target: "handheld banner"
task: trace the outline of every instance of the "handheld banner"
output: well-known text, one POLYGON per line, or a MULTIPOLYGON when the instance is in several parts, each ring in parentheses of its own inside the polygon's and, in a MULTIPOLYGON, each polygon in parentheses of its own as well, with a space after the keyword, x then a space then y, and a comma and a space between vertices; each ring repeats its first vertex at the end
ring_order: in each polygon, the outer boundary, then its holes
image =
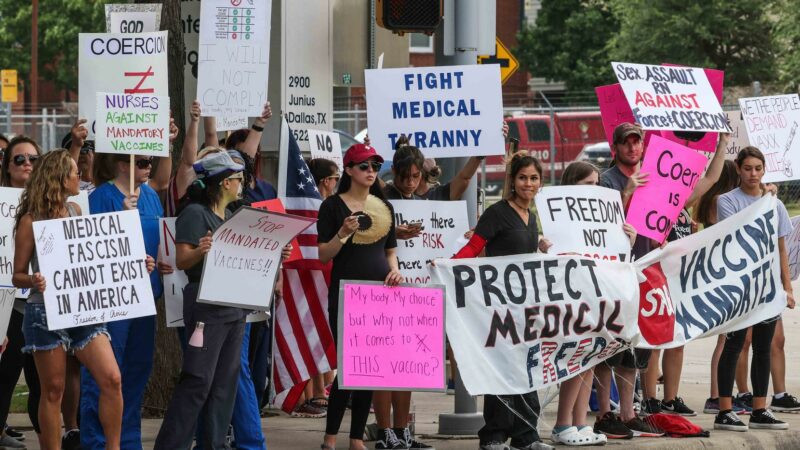
POLYGON ((703 69, 678 66, 667 66, 612 62, 612 68, 623 90, 634 117, 634 121, 647 130, 666 130, 708 132, 728 132, 729 130, 719 102, 714 93, 703 69))
POLYGON ((341 280, 340 285, 338 340, 337 357, 341 389, 436 391, 442 392, 446 389, 445 356, 445 322, 444 291, 442 286, 428 285, 424 287, 404 284, 396 287, 388 287, 379 282, 341 280))
POLYGON ((365 80, 370 138, 375 149, 386 159, 391 159, 397 139, 403 134, 409 137, 410 144, 419 148, 428 158, 496 155, 504 153, 502 98, 499 66, 494 64, 484 65, 381 69, 365 70, 365 80))
POLYGON ((198 302, 233 306, 256 310, 265 310, 269 308, 276 279, 279 272, 282 249, 298 234, 315 223, 313 219, 297 216, 274 213, 248 207, 241 207, 214 232, 212 247, 205 259, 198 297, 198 302))
POLYGON ((145 95, 117 94, 98 92, 96 96, 96 123, 95 128, 96 152, 101 153, 128 154, 161 157, 169 157, 169 139, 170 105, 169 97, 145 95))
POLYGON ((146 269, 146 253, 138 211, 128 211, 81 216, 33 222, 36 249, 40 270, 46 281, 44 296, 48 328, 54 330, 147 316, 156 314, 149 275, 146 269))
POLYGON ((335 132, 329 132, 320 130, 308 129, 309 146, 312 159, 319 158, 330 160, 336 163, 340 173, 344 171, 343 160, 343 156, 339 134, 335 132))
POLYGON ((123 34, 99 33, 79 33, 79 116, 88 119, 89 140, 94 138, 96 113, 96 93, 104 92, 135 95, 142 94, 160 96, 168 96, 167 67, 167 31, 160 32, 123 34))
POLYGON ((175 229, 176 217, 160 218, 160 235, 159 260, 164 263, 169 264, 173 269, 172 274, 163 274, 164 293, 166 316, 166 327, 180 327, 184 325, 183 318, 183 289, 188 283, 188 278, 184 271, 176 269, 176 254, 175 229))
POLYGON ((703 155, 682 145, 654 135, 651 140, 640 170, 649 175, 647 184, 636 189, 628 206, 627 222, 633 226, 639 234, 650 238, 660 243, 665 240, 678 216, 703 172, 708 159, 703 155))
POLYGON ((740 109, 744 120, 750 144, 762 151, 766 160, 765 173, 762 181, 766 183, 786 181, 800 179, 800 139, 798 127, 800 123, 800 96, 795 94, 763 97, 743 98, 739 100, 740 109))
POLYGON ((271 3, 264 0, 250 0, 245 3, 226 0, 204 0, 201 4, 200 31, 199 38, 197 96, 204 115, 218 117, 254 117, 260 115, 267 98, 271 13, 271 3))
POLYGON ((631 248, 630 241, 623 229, 625 215, 619 191, 598 186, 575 186, 549 186, 540 190, 535 197, 536 206, 542 227, 542 233, 553 245, 547 252, 552 255, 570 253, 577 253, 591 258, 628 261, 631 248))
POLYGON ((641 273, 639 327, 643 338, 638 347, 670 348, 683 345, 691 340, 739 330, 778 316, 785 310, 786 296, 782 286, 777 234, 778 218, 776 214, 777 199, 772 195, 767 195, 751 206, 703 231, 669 243, 664 248, 653 251, 634 263, 641 273))
POLYGON ((437 258, 449 258, 461 248, 459 239, 469 230, 469 223, 467 217, 467 210, 465 201, 391 200, 390 200, 394 210, 396 225, 418 225, 421 229, 420 235, 411 239, 398 239, 398 245, 396 251, 400 271, 407 283, 425 284, 430 282, 430 277, 427 267, 428 263, 437 258))
POLYGON ((573 256, 548 256, 531 254, 489 258, 438 260, 430 270, 433 282, 444 284, 447 298, 447 335, 457 361, 464 385, 471 395, 491 394, 498 395, 522 394, 558 383, 594 366, 628 347, 637 335, 638 287, 636 272, 631 264, 573 256))

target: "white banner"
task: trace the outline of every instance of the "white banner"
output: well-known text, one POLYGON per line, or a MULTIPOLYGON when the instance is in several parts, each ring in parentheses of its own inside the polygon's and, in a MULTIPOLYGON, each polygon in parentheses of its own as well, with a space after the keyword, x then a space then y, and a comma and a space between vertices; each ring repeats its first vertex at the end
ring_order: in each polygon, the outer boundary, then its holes
POLYGON ((167 55, 167 31, 159 32, 127 34, 93 33, 79 33, 79 117, 86 118, 89 125, 89 139, 94 139, 96 111, 96 93, 101 92, 128 94, 141 94, 161 96, 168 96, 167 55))
POLYGON ((335 132, 329 132, 320 130, 308 129, 311 159, 320 158, 333 161, 337 164, 340 173, 344 173, 343 156, 339 134, 335 132))
POLYGON ((446 330, 465 386, 471 395, 490 394, 501 395, 522 394, 566 380, 625 349, 637 335, 638 290, 635 270, 631 264, 568 256, 516 255, 504 257, 444 260, 439 258, 431 269, 432 281, 446 286, 446 330))
POLYGON ((265 211, 248 207, 242 207, 214 232, 212 247, 205 260, 198 298, 198 302, 235 306, 256 310, 265 310, 269 308, 276 278, 280 267, 282 249, 298 234, 315 223, 314 219, 265 211))
POLYGON ((667 130, 705 132, 729 132, 726 118, 703 69, 689 67, 653 65, 617 62, 611 62, 612 68, 622 88, 633 113, 635 121, 647 130, 667 130))
POLYGON ((134 210, 33 222, 36 250, 41 272, 47 281, 44 297, 49 329, 54 330, 134 318, 156 314, 150 279, 146 267, 146 253, 138 211, 134 210))
POLYGON ((427 266, 429 262, 436 258, 449 258, 461 248, 460 238, 469 230, 466 202, 462 201, 394 200, 390 200, 394 210, 396 225, 420 224, 421 232, 418 237, 402 240, 398 238, 397 254, 399 269, 404 278, 406 283, 423 285, 430 282, 430 277, 427 266))
POLYGON ((680 346, 694 339, 726 333, 748 327, 781 314, 786 307, 786 296, 781 283, 777 230, 776 197, 768 195, 746 209, 700 232, 667 244, 664 248, 655 250, 634 263, 642 273, 639 325, 643 338, 639 347, 670 348, 680 346))
POLYGON ((385 159, 391 159, 397 139, 403 134, 408 136, 411 144, 421 149, 430 158, 493 155, 503 154, 505 146, 502 131, 502 98, 499 66, 495 64, 484 65, 383 69, 365 70, 365 77, 369 133, 372 144, 385 159))
POLYGON ((762 181, 766 183, 800 179, 800 139, 798 127, 800 123, 800 96, 796 94, 748 98, 738 99, 750 143, 763 152, 766 160, 765 173, 762 181))
POLYGON ((176 217, 160 218, 160 233, 159 260, 164 263, 169 264, 173 269, 172 273, 163 275, 164 292, 166 316, 166 327, 177 327, 184 326, 183 317, 183 289, 188 283, 188 278, 184 271, 177 269, 176 264, 175 226, 176 217))
POLYGON ((198 57, 198 72, 197 95, 204 116, 225 117, 259 117, 267 100, 267 89, 270 39, 271 3, 264 0, 250 0, 246 2, 226 0, 204 0, 201 4, 201 12, 198 57))
POLYGON ((553 244, 548 253, 552 255, 571 253, 577 253, 590 257, 610 260, 629 261, 630 241, 623 229, 625 214, 619 191, 598 186, 574 186, 549 186, 540 190, 535 198, 537 211, 542 227, 542 234, 553 244))
POLYGON ((169 149, 170 97, 162 96, 119 94, 97 92, 96 97, 96 124, 95 128, 96 152, 101 153, 128 154, 161 157, 169 157, 169 149))

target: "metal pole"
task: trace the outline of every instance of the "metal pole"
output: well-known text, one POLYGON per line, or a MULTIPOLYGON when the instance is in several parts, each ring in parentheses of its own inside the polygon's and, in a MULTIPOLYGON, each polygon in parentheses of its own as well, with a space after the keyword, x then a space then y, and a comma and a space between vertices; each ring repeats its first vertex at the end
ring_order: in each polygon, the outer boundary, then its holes
POLYGON ((5 102, 7 116, 6 114, 6 124, 7 136, 11 134, 12 132, 12 103, 8 102, 6 104, 5 102))
POLYGON ((556 178, 555 173, 555 158, 556 154, 555 143, 554 109, 552 104, 543 92, 540 92, 541 96, 547 104, 549 108, 550 124, 549 122, 550 145, 550 185, 552 186, 556 184, 555 182, 556 178))
POLYGON ((376 30, 376 21, 377 13, 375 0, 370 0, 370 10, 369 33, 369 69, 376 69, 376 44, 375 40, 376 30))
POLYGON ((38 142, 43 145, 46 145, 47 129, 46 125, 47 109, 42 107, 41 114, 41 125, 40 138, 38 142))

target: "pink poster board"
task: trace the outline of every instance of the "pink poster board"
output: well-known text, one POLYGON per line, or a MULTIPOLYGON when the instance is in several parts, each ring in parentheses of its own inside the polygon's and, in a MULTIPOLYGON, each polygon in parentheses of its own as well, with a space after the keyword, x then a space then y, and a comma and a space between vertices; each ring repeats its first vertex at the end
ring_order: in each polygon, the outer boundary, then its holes
POLYGON ((340 284, 337 357, 341 389, 436 391, 442 392, 446 389, 445 370, 445 318, 444 287, 439 285, 385 287, 381 282, 341 280, 340 284))
POLYGON ((682 145, 659 136, 652 136, 640 170, 640 172, 649 174, 647 185, 636 190, 629 204, 626 221, 634 227, 639 234, 650 238, 660 243, 664 241, 700 177, 707 162, 705 155, 682 145))

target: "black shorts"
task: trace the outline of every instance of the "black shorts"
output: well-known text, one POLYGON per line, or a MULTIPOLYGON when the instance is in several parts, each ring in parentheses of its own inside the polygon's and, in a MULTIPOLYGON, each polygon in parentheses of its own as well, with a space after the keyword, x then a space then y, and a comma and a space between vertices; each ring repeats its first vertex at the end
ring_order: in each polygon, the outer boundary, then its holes
POLYGON ((629 349, 619 353, 618 353, 603 362, 612 368, 618 367, 643 370, 647 369, 651 353, 650 349, 637 349, 629 349))

